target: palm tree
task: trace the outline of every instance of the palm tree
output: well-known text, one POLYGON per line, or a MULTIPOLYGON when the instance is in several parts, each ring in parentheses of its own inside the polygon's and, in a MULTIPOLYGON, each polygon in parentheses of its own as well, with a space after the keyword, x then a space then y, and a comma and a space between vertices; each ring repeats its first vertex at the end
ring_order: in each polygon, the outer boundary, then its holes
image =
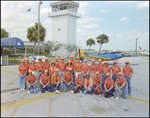
MULTIPOLYGON (((30 42, 34 42, 34 55, 35 53, 36 42, 38 42, 38 23, 36 22, 34 26, 28 28, 27 31, 27 38, 28 38, 30 42)), ((40 22, 40 36, 39 41, 44 41, 44 40, 46 36, 46 30, 41 24, 40 22)))
POLYGON ((87 40, 86 43, 87 47, 89 44, 89 52, 90 54, 90 49, 92 45, 95 45, 95 43, 94 39, 91 38, 87 40))
POLYGON ((1 38, 8 38, 9 37, 8 33, 9 34, 6 30, 2 28, 1 31, 1 38))
POLYGON ((95 39, 97 39, 97 43, 101 44, 100 45, 99 53, 100 55, 101 48, 103 43, 104 44, 109 42, 109 39, 107 35, 106 34, 102 34, 100 35, 95 39))

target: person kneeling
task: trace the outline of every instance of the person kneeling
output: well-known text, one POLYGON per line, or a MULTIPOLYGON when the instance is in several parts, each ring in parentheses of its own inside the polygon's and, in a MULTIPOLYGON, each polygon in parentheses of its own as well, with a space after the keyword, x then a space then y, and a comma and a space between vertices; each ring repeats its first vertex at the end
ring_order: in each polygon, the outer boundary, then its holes
POLYGON ((54 74, 52 74, 51 81, 51 92, 54 92, 54 87, 56 87, 56 93, 61 93, 59 92, 61 79, 59 74, 57 73, 59 73, 59 69, 56 69, 54 74))
POLYGON ((66 72, 63 76, 63 82, 64 92, 67 92, 67 88, 71 87, 69 86, 72 85, 71 93, 75 93, 73 92, 74 88, 73 76, 71 72, 72 72, 72 69, 70 68, 68 68, 68 72, 66 72))
POLYGON ((83 80, 82 75, 80 71, 78 74, 78 76, 75 80, 76 88, 75 86, 74 93, 77 93, 78 91, 79 89, 81 93, 82 93, 84 86, 83 87, 84 82, 84 78, 83 80))
POLYGON ((95 75, 93 79, 94 81, 94 85, 95 85, 93 89, 93 91, 94 93, 99 95, 100 98, 101 96, 101 92, 102 78, 100 76, 98 70, 96 73, 96 77, 95 75))
POLYGON ((35 95, 37 92, 35 86, 35 85, 38 81, 35 75, 32 74, 32 70, 29 70, 29 74, 26 78, 28 86, 28 93, 30 93, 30 89, 32 88, 35 95))
POLYGON ((85 91, 84 89, 84 94, 87 94, 89 91, 91 95, 92 94, 93 84, 93 79, 91 78, 89 73, 87 73, 86 76, 85 83, 84 81, 84 85, 85 91))
POLYGON ((116 99, 114 100, 118 100, 119 99, 118 95, 119 91, 120 93, 122 89, 123 98, 126 99, 127 97, 127 82, 125 77, 124 79, 122 72, 118 72, 118 78, 117 78, 115 86, 116 86, 115 91, 116 99))
POLYGON ((48 89, 50 89, 49 82, 48 70, 45 70, 43 75, 41 75, 40 80, 40 85, 42 94, 43 93, 47 92, 48 89))
POLYGON ((110 77, 110 73, 106 73, 106 77, 107 77, 105 80, 104 85, 105 91, 106 89, 105 98, 108 98, 110 95, 112 100, 114 95, 113 94, 115 86, 114 85, 114 80, 110 77))

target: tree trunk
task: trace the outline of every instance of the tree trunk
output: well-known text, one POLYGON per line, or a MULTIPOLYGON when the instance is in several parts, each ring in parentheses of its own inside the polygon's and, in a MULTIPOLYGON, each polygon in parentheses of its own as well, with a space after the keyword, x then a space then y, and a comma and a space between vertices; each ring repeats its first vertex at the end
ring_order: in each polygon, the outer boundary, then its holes
POLYGON ((89 46, 89 53, 90 55, 90 50, 91 46, 89 46))
POLYGON ((36 42, 34 42, 34 54, 35 56, 35 52, 36 42))
POLYGON ((99 55, 101 50, 102 44, 102 43, 101 43, 99 51, 99 55))

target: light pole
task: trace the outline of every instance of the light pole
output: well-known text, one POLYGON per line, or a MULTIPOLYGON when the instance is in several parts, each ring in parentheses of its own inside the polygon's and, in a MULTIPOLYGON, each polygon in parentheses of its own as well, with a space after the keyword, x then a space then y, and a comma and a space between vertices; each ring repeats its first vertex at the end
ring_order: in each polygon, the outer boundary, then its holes
MULTIPOLYGON (((37 9, 33 8, 32 9, 36 9, 35 10, 38 11, 38 57, 39 55, 39 45, 40 33, 40 25, 39 27, 40 19, 40 5, 43 4, 43 1, 40 1, 38 6, 38 10, 37 9)), ((31 11, 31 9, 31 8, 30 8, 26 11, 31 11)))
POLYGON ((136 58, 137 56, 137 39, 139 38, 136 38, 136 58))

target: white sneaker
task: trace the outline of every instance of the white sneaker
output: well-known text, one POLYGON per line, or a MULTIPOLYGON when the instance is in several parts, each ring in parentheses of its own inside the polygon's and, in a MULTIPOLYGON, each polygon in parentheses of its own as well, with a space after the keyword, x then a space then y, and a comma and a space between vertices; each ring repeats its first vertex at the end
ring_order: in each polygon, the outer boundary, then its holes
POLYGON ((113 97, 110 98, 113 99, 113 97))
POLYGON ((60 93, 57 89, 56 92, 56 93, 60 93))
POLYGON ((30 91, 27 92, 30 93, 30 91))
POLYGON ((48 92, 46 91, 45 91, 46 93, 48 92))
POLYGON ((74 93, 73 89, 72 91, 71 89, 71 93, 74 93))
POLYGON ((120 97, 116 97, 115 100, 117 101, 119 98, 120 97))
POLYGON ((19 90, 22 91, 22 89, 19 90))
POLYGON ((23 91, 25 90, 24 88, 23 91))
POLYGON ((103 96, 99 95, 100 98, 103 96))

